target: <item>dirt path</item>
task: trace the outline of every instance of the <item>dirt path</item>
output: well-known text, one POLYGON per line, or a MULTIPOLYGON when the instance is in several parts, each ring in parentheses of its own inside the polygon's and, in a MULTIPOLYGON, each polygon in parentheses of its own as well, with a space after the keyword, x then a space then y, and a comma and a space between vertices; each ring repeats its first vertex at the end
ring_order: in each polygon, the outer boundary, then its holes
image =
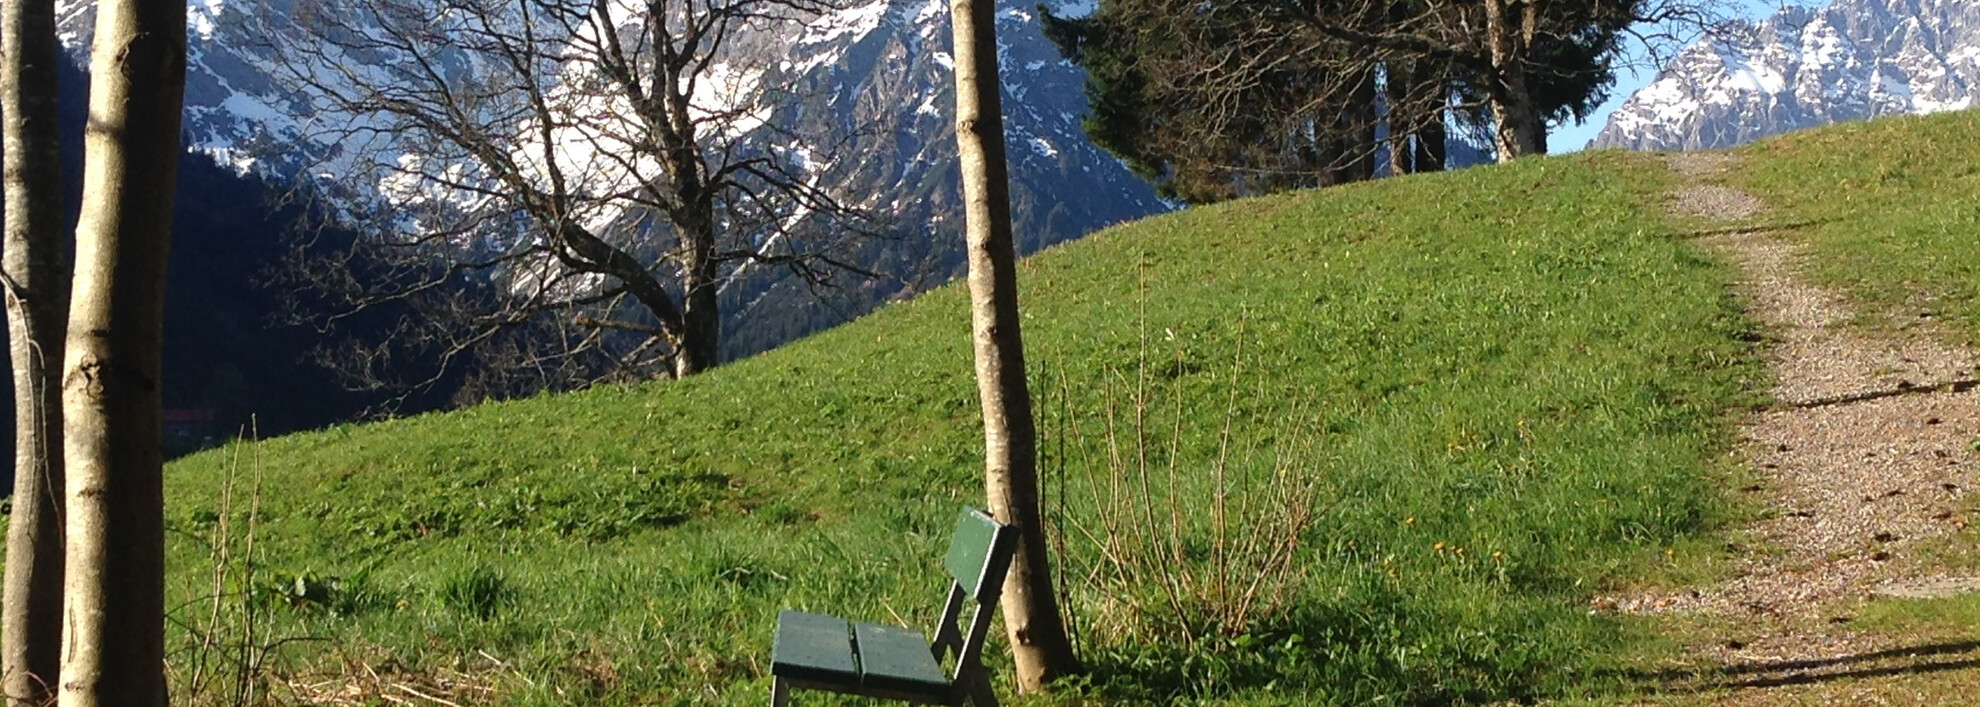
MULTIPOLYGON (((1974 388, 1975 355, 1930 338, 1930 321, 1890 336, 1870 335, 1846 327, 1853 316, 1843 298, 1797 277, 1797 250, 1764 229, 1737 229, 1766 219, 1762 202, 1716 181, 1737 159, 1728 154, 1674 154, 1667 161, 1688 183, 1672 196, 1672 208, 1721 228, 1700 240, 1744 269, 1743 295, 1770 335, 1775 404, 1743 423, 1738 453, 1760 482, 1744 490, 1770 511, 1729 545, 1736 576, 1723 584, 1664 593, 1603 598, 1602 607, 1631 613, 1691 615, 1736 627, 1734 639, 1719 632, 1710 645, 1691 647, 1718 667, 1674 674, 1674 688, 1715 704, 1768 704, 1813 702, 1882 703, 1878 693, 1813 697, 1805 688, 1907 671, 1887 667, 1923 655, 1944 657, 1943 646, 1900 645, 1849 625, 1864 603, 1890 597, 1980 590, 1980 579, 1942 576, 1922 569, 1913 556, 1920 543, 1965 528, 1962 497, 1980 483, 1974 443, 1980 431, 1980 389, 1974 388)), ((1980 665, 1980 646, 1970 646, 1960 658, 1980 665)), ((1890 704, 1917 704, 1901 697, 1890 704)))

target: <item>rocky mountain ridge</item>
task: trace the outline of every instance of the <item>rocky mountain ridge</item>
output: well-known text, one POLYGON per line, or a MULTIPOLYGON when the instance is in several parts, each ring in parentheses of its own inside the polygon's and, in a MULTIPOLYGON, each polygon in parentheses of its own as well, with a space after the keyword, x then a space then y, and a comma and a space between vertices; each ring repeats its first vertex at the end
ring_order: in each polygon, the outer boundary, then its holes
POLYGON ((1980 4, 1965 0, 1837 0, 1826 7, 1790 6, 1759 22, 1733 23, 1682 50, 1659 75, 1616 110, 1590 146, 1646 150, 1727 148, 1776 133, 1837 122, 1903 114, 1924 114, 1971 107, 1980 84, 1980 4))
MULTIPOLYGON (((866 132, 858 152, 834 157, 860 161, 842 192, 861 196, 861 206, 892 224, 898 237, 871 253, 871 266, 920 269, 919 279, 932 285, 959 271, 962 261, 961 213, 952 124, 953 90, 947 5, 940 0, 849 0, 849 6, 778 26, 773 36, 753 36, 745 43, 763 68, 705 83, 740 92, 705 99, 756 118, 736 125, 767 150, 808 156, 826 151, 792 141, 816 132, 790 128, 799 121, 861 127, 866 132), (773 93, 778 102, 743 106, 773 93)), ((1032 4, 1015 0, 999 3, 998 24, 1014 207, 1021 249, 1028 251, 1171 208, 1144 182, 1086 138, 1079 123, 1086 112, 1082 71, 1063 60, 1042 32, 1032 4)), ((393 188, 387 180, 342 169, 336 156, 342 145, 312 142, 309 106, 278 79, 281 56, 260 27, 305 5, 291 0, 188 0, 190 37, 185 117, 188 146, 238 170, 285 179, 315 179, 357 199, 374 199, 393 188)), ((65 0, 58 3, 59 35, 72 56, 86 64, 94 0, 65 0)), ((732 355, 760 349, 817 328, 806 323, 752 338, 732 355)), ((750 295, 750 309, 810 306, 794 301, 760 301, 771 288, 750 295)), ((879 290, 857 298, 856 310, 904 292, 879 290)), ((869 287, 917 289, 918 284, 868 282, 869 287)), ((836 317, 814 312, 823 326, 848 314, 843 306, 836 317)))

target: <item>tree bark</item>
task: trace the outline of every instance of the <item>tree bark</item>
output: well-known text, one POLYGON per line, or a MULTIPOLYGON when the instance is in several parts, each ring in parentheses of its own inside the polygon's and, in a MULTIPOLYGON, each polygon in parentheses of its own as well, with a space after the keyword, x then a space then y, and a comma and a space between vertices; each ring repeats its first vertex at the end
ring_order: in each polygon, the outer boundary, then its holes
POLYGON ((687 253, 683 261, 682 294, 682 309, 683 331, 674 363, 676 377, 684 377, 705 371, 718 365, 720 330, 719 293, 716 258, 714 252, 715 236, 712 206, 698 206, 692 207, 695 213, 681 224, 683 246, 687 253))
POLYGON ((1443 78, 1424 61, 1417 60, 1408 68, 1394 71, 1396 78, 1389 82, 1391 97, 1389 104, 1391 160, 1394 174, 1443 171, 1445 159, 1445 107, 1447 99, 1443 78))
POLYGON ((8 531, 0 655, 0 691, 13 707, 40 706, 53 696, 59 674, 63 565, 61 493, 63 488, 59 369, 62 359, 70 274, 64 241, 57 121, 57 54, 53 0, 9 0, 0 6, 0 116, 4 116, 5 228, 3 265, 15 405, 14 503, 8 531))
POLYGON ((1493 75, 1488 80, 1488 98, 1495 122, 1495 145, 1498 162, 1505 163, 1529 154, 1544 154, 1544 125, 1540 120, 1527 83, 1526 59, 1537 17, 1537 6, 1529 0, 1486 0, 1487 31, 1493 75))
POLYGON ((1446 142, 1446 132, 1443 122, 1444 116, 1441 108, 1435 113, 1433 121, 1419 129, 1415 134, 1414 147, 1415 154, 1413 167, 1416 172, 1432 172, 1445 170, 1446 164, 1447 147, 1446 142))
POLYGON ((1303 156, 1304 162, 1300 167, 1305 171, 1310 171, 1315 175, 1312 181, 1312 187, 1326 187, 1344 183, 1340 172, 1334 166, 1345 160, 1350 147, 1347 141, 1334 130, 1315 130, 1316 136, 1308 140, 1310 147, 1303 156))
MULTIPOLYGON (((715 194, 699 154, 696 127, 692 120, 689 96, 681 91, 679 78, 683 67, 662 65, 657 56, 653 76, 664 83, 655 85, 654 92, 664 95, 665 114, 649 120, 663 147, 666 173, 680 206, 670 216, 678 234, 682 252, 681 299, 682 328, 674 357, 674 376, 680 379, 718 366, 720 323, 715 194)), ((648 21, 658 23, 655 36, 664 31, 666 13, 664 8, 650 7, 648 21)))
POLYGON ((1010 637, 1020 692, 1036 691, 1052 680, 1081 670, 1062 622, 1052 584, 1038 493, 1034 418, 1027 384, 1017 296, 1015 262, 995 34, 994 3, 987 0, 956 0, 951 4, 957 89, 956 129, 966 209, 966 227, 975 365, 984 420, 988 506, 997 520, 1017 527, 1021 541, 1004 584, 1001 606, 1010 637))
POLYGON ((1377 88, 1374 69, 1370 68, 1353 89, 1339 121, 1339 128, 1342 132, 1343 158, 1336 161, 1334 182, 1338 184, 1369 180, 1375 176, 1375 150, 1378 143, 1375 134, 1379 118, 1376 113, 1377 88))
POLYGON ((160 360, 165 276, 180 137, 186 42, 186 4, 164 0, 102 0, 99 4, 91 63, 90 120, 86 135, 83 197, 64 372, 65 453, 68 473, 65 626, 59 702, 62 707, 162 707, 168 698, 163 673, 164 559, 160 392, 160 360))
POLYGON ((1409 106, 1411 92, 1413 88, 1413 70, 1399 67, 1395 62, 1387 66, 1386 96, 1384 116, 1387 132, 1386 148, 1391 176, 1400 176, 1415 171, 1412 162, 1413 151, 1411 139, 1416 129, 1408 114, 1413 106, 1409 106))

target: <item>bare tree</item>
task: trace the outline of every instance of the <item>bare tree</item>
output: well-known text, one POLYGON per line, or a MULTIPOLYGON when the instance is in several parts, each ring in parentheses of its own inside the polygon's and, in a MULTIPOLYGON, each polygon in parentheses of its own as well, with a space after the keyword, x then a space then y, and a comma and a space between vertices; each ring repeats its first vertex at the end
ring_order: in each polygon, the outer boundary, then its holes
POLYGON ((346 214, 345 223, 385 226, 360 236, 361 267, 320 271, 343 286, 353 312, 388 301, 440 303, 434 325, 406 324, 449 362, 522 328, 554 329, 556 347, 528 351, 524 358, 589 355, 598 369, 621 375, 691 375, 718 364, 722 287, 759 269, 784 268, 813 283, 849 267, 841 249, 865 231, 857 208, 833 194, 835 155, 811 154, 816 143, 784 132, 766 119, 779 89, 770 81, 776 58, 749 45, 768 30, 828 10, 830 0, 608 0, 566 4, 533 0, 364 0, 311 5, 269 22, 284 74, 321 118, 312 137, 336 148, 321 167, 358 196, 372 189, 380 197, 373 212, 346 214))
POLYGON ((1022 537, 1004 586, 1001 608, 1010 637, 1020 691, 1034 691, 1056 678, 1081 671, 1062 621, 1052 583, 1038 489, 1035 421, 1028 387, 1018 304, 1016 271, 995 31, 995 4, 987 0, 954 0, 951 6, 957 91, 956 129, 965 206, 968 270, 976 374, 984 419, 987 503, 996 519, 1019 528, 1022 537))
POLYGON ((59 673, 60 621, 62 598, 62 518, 58 497, 63 490, 60 372, 70 276, 63 220, 57 122, 57 54, 53 0, 12 0, 0 5, 0 114, 4 119, 5 205, 4 279, 15 401, 15 448, 13 506, 8 532, 4 600, 4 637, 0 639, 0 690, 12 706, 41 706, 52 695, 59 673))
POLYGON ((186 64, 186 5, 154 0, 100 0, 91 59, 92 77, 73 297, 70 307, 63 379, 67 523, 60 704, 64 707, 162 707, 166 702, 164 671, 164 554, 160 387, 164 287, 175 181, 180 153, 180 121, 186 64))

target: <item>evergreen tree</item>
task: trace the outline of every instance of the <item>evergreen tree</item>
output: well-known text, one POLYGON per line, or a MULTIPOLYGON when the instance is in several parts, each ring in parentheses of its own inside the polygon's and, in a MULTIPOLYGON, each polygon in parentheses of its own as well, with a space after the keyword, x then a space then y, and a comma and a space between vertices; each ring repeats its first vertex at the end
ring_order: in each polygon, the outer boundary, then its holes
POLYGON ((1310 28, 1276 19, 1281 9, 1260 1, 1207 4, 1172 0, 1104 0, 1094 15, 1075 19, 1056 17, 1041 8, 1046 33, 1068 58, 1088 70, 1087 94, 1092 111, 1085 128, 1095 143, 1119 156, 1167 198, 1204 203, 1250 194, 1320 186, 1372 176, 1379 63, 1345 53, 1339 42, 1325 42, 1310 28))
POLYGON ((1442 169, 1446 126, 1453 110, 1471 122, 1493 126, 1500 159, 1545 152, 1545 125, 1583 117, 1606 98, 1624 32, 1659 0, 1211 0, 1103 0, 1087 18, 1061 18, 1042 8, 1046 32, 1066 57, 1088 70, 1089 136, 1152 182, 1167 197, 1197 203, 1294 188, 1322 186, 1375 176, 1377 154, 1384 155, 1391 173, 1442 169))

